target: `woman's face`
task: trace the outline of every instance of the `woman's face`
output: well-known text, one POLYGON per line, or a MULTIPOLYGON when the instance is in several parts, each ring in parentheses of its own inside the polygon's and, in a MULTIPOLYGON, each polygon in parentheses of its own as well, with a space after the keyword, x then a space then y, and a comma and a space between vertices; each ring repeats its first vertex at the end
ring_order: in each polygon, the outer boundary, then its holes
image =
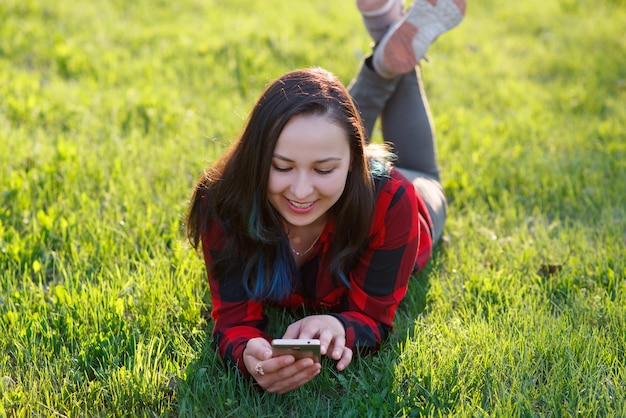
POLYGON ((327 211, 338 201, 344 190, 348 173, 351 165, 351 157, 348 136, 344 129, 324 116, 316 115, 296 115, 286 124, 279 137, 274 150, 268 185, 268 198, 273 207, 279 212, 288 225, 297 226, 307 226, 325 222, 327 211))

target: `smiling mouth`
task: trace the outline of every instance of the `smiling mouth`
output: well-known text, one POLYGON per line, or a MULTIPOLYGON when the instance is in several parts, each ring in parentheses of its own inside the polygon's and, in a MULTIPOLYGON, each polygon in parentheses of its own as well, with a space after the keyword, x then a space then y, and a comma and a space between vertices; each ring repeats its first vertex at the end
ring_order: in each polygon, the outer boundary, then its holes
POLYGON ((305 203, 301 203, 291 200, 288 199, 288 202, 293 206, 296 208, 301 209, 307 209, 311 207, 316 202, 305 203))

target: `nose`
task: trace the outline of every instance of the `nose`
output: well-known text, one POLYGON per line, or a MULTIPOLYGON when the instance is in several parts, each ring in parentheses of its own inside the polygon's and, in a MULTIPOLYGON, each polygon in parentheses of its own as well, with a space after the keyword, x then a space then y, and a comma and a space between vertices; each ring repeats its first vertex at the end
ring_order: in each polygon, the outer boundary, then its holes
POLYGON ((295 176, 293 181, 290 187, 290 191, 294 198, 300 200, 304 200, 313 193, 314 188, 312 180, 307 172, 298 172, 295 176))

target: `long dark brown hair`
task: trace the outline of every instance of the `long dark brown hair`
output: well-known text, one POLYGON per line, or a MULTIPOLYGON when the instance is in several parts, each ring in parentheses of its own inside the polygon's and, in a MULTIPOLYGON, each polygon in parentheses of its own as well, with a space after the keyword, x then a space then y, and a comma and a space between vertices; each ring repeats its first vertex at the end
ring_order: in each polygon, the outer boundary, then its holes
POLYGON ((211 266, 212 272, 218 280, 230 270, 244 265, 242 280, 250 295, 256 299, 280 300, 291 291, 295 267, 280 217, 267 198, 269 173, 275 145, 284 126, 296 115, 320 115, 336 123, 346 131, 351 153, 351 167, 342 196, 329 211, 336 221, 335 235, 330 251, 330 267, 333 277, 345 280, 345 272, 351 268, 367 241, 375 204, 372 178, 365 151, 364 132, 359 114, 347 90, 335 75, 319 67, 289 72, 272 82, 258 99, 240 136, 227 152, 199 178, 192 197, 186 222, 188 239, 196 249, 207 234, 211 219, 216 217, 227 232, 224 249, 211 266))

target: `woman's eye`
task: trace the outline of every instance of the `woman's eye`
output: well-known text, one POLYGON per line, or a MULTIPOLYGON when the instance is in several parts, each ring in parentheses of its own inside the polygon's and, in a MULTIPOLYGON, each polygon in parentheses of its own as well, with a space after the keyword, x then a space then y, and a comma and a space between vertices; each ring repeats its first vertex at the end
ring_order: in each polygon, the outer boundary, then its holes
POLYGON ((287 172, 291 170, 291 168, 289 167, 282 167, 274 165, 273 167, 276 171, 281 172, 287 172))
POLYGON ((330 174, 335 170, 333 169, 316 169, 315 171, 319 174, 325 175, 330 174))

